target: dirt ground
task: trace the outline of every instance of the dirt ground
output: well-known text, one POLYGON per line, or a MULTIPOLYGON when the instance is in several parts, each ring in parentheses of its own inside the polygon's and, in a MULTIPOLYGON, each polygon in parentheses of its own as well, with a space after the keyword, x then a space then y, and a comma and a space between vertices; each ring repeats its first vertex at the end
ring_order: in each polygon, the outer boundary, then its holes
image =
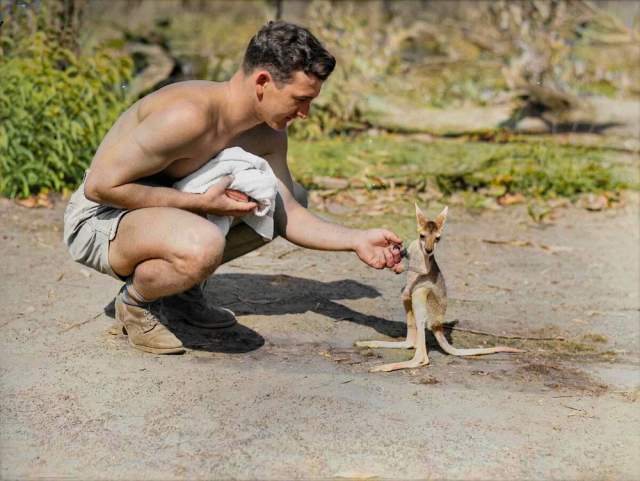
POLYGON ((0 472, 2 479, 303 479, 358 478, 421 479, 640 479, 640 248, 638 197, 627 196, 624 207, 594 213, 572 207, 560 208, 553 223, 540 226, 530 221, 523 206, 474 214, 454 206, 437 257, 450 289, 448 320, 457 321, 450 333, 453 344, 464 346, 504 343, 528 349, 524 354, 461 358, 444 355, 429 338, 431 365, 421 369, 390 373, 368 373, 370 367, 392 359, 409 359, 411 352, 355 349, 354 340, 403 336, 404 325, 399 295, 404 276, 366 268, 353 254, 307 251, 280 240, 220 268, 206 287, 210 300, 235 310, 240 322, 235 328, 212 332, 174 324, 173 328, 190 349, 184 356, 155 356, 131 349, 105 311, 120 283, 72 262, 60 240, 64 200, 51 209, 27 209, 1 199, 0 338, 0 472), (514 340, 469 333, 468 329, 551 340, 514 340))

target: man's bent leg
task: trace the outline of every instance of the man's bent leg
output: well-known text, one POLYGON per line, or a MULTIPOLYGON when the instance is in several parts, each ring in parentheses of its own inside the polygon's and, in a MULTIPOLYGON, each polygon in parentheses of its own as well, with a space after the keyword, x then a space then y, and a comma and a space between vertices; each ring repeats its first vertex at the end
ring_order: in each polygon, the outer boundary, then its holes
MULTIPOLYGON (((232 312, 226 309, 208 305, 203 292, 204 286, 196 285, 185 292, 163 298, 164 309, 174 317, 179 318, 188 323, 199 327, 213 329, 232 326, 236 321, 232 312)), ((232 226, 227 235, 222 263, 228 262, 267 244, 265 240, 246 224, 240 222, 232 226)), ((300 205, 307 206, 307 191, 298 184, 294 182, 294 194, 300 205)), ((275 218, 275 225, 282 226, 286 221, 286 217, 281 210, 276 209, 275 218)), ((281 228, 275 233, 282 235, 281 228)), ((282 202, 277 203, 282 210, 282 202)))
POLYGON ((184 352, 183 344, 161 322, 163 313, 160 307, 161 303, 149 302, 158 298, 181 292, 210 275, 220 263, 224 246, 224 237, 215 225, 196 215, 183 210, 168 208, 151 208, 132 211, 122 218, 116 235, 109 247, 109 260, 112 270, 122 277, 130 276, 130 280, 115 299, 116 318, 122 322, 131 346, 145 351, 160 354, 184 352))
MULTIPOLYGON (((176 319, 180 319, 189 324, 206 329, 219 329, 233 326, 237 321, 233 312, 225 308, 209 305, 204 294, 205 281, 202 285, 198 284, 184 292, 163 298, 163 305, 164 311, 176 319)), ((239 223, 231 228, 227 236, 222 263, 235 259, 268 243, 251 228, 245 224, 239 223)))
POLYGON ((207 278, 221 263, 225 240, 220 230, 212 223, 200 216, 183 210, 171 208, 146 208, 132 211, 126 214, 120 222, 116 236, 111 242, 109 248, 109 260, 112 270, 122 276, 132 276, 133 288, 146 299, 153 300, 184 291, 195 284, 207 278))

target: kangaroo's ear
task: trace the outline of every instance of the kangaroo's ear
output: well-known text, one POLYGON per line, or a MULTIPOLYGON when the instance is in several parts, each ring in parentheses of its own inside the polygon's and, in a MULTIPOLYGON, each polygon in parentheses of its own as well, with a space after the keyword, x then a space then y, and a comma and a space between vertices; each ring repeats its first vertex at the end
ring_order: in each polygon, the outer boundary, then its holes
POLYGON ((439 215, 435 218, 434 222, 435 222, 438 228, 438 230, 442 230, 446 221, 447 216, 448 212, 448 206, 445 206, 439 215))
POLYGON ((421 231, 426 230, 426 225, 427 227, 428 220, 424 214, 419 207, 417 203, 413 203, 415 204, 416 215, 417 225, 418 231, 421 231))

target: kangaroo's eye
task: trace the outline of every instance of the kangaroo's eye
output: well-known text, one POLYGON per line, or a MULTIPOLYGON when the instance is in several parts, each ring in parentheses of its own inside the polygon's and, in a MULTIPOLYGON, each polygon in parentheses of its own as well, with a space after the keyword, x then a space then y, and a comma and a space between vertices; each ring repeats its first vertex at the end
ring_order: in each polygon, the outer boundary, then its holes
POLYGON ((439 242, 440 241, 440 237, 436 237, 435 240, 435 242, 439 242))

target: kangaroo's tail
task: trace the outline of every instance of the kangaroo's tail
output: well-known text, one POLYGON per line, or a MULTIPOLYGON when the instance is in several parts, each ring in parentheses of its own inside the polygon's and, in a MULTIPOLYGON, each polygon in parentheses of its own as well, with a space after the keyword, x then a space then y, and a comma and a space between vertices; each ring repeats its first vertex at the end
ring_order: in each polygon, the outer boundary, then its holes
POLYGON ((515 353, 526 352, 523 350, 502 346, 498 346, 489 348, 461 349, 453 347, 446 338, 442 326, 433 327, 433 333, 440 347, 448 354, 458 356, 469 356, 489 354, 504 352, 515 353))

